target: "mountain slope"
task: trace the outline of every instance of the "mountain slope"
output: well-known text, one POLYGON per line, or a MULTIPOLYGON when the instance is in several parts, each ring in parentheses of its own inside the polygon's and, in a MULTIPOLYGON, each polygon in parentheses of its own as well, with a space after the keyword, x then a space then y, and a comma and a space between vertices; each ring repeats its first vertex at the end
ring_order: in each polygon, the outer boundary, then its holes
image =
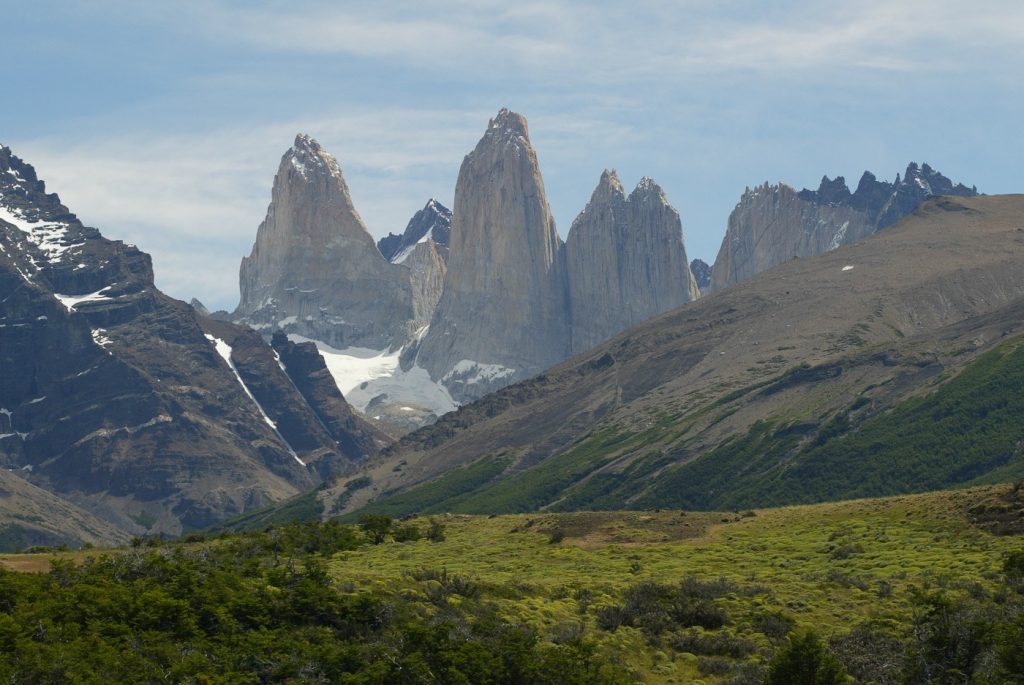
POLYGON ((35 486, 15 473, 0 469, 0 551, 16 551, 35 546, 61 546, 80 547, 87 543, 95 546, 108 547, 124 544, 130 539, 128 534, 65 500, 35 486))
MULTIPOLYGON (((305 465, 269 421, 234 367, 223 358, 222 349, 207 338, 195 309, 156 290, 149 256, 130 245, 104 238, 96 229, 85 227, 36 177, 34 168, 0 147, 0 435, 0 467, 20 469, 31 483, 66 499, 126 531, 175 533, 283 499, 320 482, 320 474, 305 465)), ((350 460, 329 473, 352 467, 350 460)))
MULTIPOLYGON (((843 426, 827 426, 847 411, 858 423, 923 391, 944 372, 952 375, 1020 328, 1024 278, 1024 196, 929 200, 897 226, 866 240, 813 259, 791 261, 736 286, 656 318, 532 380, 505 389, 403 439, 388 457, 366 472, 373 485, 347 494, 343 511, 357 508, 376 498, 385 507, 389 497, 419 497, 412 508, 427 502, 441 509, 529 509, 541 507, 655 506, 662 501, 655 487, 678 468, 695 462, 727 443, 768 435, 785 443, 773 462, 758 467, 764 473, 832 430, 842 434, 843 426)), ((325 494, 328 512, 344 487, 325 494)), ((952 479, 963 483, 981 474, 965 473, 952 479)), ((790 501, 818 497, 793 491, 790 501)), ((892 484, 895 489, 914 488, 912 481, 892 484)), ((714 491, 711 502, 727 501, 714 491)), ((770 497, 765 489, 751 501, 770 497)))

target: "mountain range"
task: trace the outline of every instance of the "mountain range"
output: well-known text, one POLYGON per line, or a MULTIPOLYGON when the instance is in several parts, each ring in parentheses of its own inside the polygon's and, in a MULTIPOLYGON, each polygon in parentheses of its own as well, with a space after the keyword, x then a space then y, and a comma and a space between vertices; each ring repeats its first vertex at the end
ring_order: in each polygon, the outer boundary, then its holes
POLYGON ((378 511, 396 515, 413 512, 485 512, 660 507, 721 509, 917 491, 1024 476, 1019 384, 1024 378, 1024 196, 929 199, 898 224, 863 241, 811 259, 792 260, 723 291, 654 318, 530 380, 499 391, 403 438, 367 467, 358 480, 341 481, 317 495, 325 512, 378 511))
POLYGON ((374 241, 354 205, 338 161, 314 139, 300 133, 280 161, 265 218, 240 269, 240 304, 232 313, 170 299, 155 287, 149 255, 83 225, 9 148, 0 148, 0 462, 0 545, 117 543, 134 534, 179 534, 297 498, 325 516, 371 510, 389 513, 645 507, 741 507, 943 487, 1024 473, 1003 387, 1017 377, 1023 203, 1018 196, 988 197, 916 163, 889 184, 866 172, 852 194, 841 176, 812 191, 767 184, 745 191, 731 217, 714 265, 687 258, 680 216, 656 182, 646 176, 628 193, 613 169, 602 172, 591 197, 562 240, 556 229, 525 117, 502 109, 461 164, 452 210, 430 199, 401 232, 374 241), (933 413, 987 408, 971 429, 984 450, 947 440, 945 449, 927 444, 920 402, 933 413), (893 454, 888 441, 916 457, 893 454))

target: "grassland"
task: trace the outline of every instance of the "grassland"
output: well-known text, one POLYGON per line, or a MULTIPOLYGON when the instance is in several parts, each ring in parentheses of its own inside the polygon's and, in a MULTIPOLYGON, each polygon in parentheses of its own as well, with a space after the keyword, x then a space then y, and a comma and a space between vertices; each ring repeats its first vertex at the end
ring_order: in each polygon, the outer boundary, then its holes
MULTIPOLYGON (((645 683, 723 682, 734 676, 731 670, 716 676, 700 670, 726 670, 723 661, 754 664, 764 661, 778 642, 757 626, 780 617, 799 627, 813 628, 827 638, 841 636, 858 624, 871 624, 896 637, 910 625, 915 591, 945 589, 954 596, 995 593, 1004 556, 1024 546, 1019 536, 996 536, 982 529, 969 511, 998 509, 983 502, 1002 502, 1009 486, 723 514, 670 511, 504 515, 495 517, 444 515, 446 540, 439 544, 423 541, 379 545, 342 553, 330 562, 331 573, 355 589, 378 592, 398 590, 417 597, 425 591, 422 579, 442 571, 477 583, 510 621, 530 624, 551 640, 579 632, 597 641, 602 651, 640 674, 645 683), (728 614, 728 623, 716 632, 752 645, 754 650, 741 658, 701 657, 672 648, 673 632, 653 636, 641 628, 621 626, 613 632, 599 627, 600 610, 618 603, 627 589, 645 581, 673 584, 689 576, 708 582, 723 578, 730 590, 714 602, 728 614)), ((698 628, 687 633, 706 634, 698 628)))
MULTIPOLYGON (((0 600, 9 602, 19 620, 54 610, 54 634, 81 637, 103 621, 130 620, 138 610, 150 632, 156 661, 186 674, 191 666, 173 654, 190 654, 190 648, 166 646, 186 639, 219 656, 204 669, 231 667, 244 674, 250 662, 237 656, 253 650, 279 674, 299 673, 288 682, 307 682, 300 673, 322 662, 334 642, 303 623, 305 614, 288 602, 307 601, 311 611, 333 595, 342 612, 373 606, 357 664, 368 664, 393 650, 399 635, 422 635, 420 625, 487 644, 483 626, 510 626, 499 633, 536 641, 540 655, 565 646, 580 669, 591 646, 603 666, 631 676, 602 682, 691 683, 760 683, 769 660, 794 630, 813 629, 854 672, 859 657, 888 658, 891 678, 863 682, 896 682, 913 627, 920 631, 923 595, 970 602, 972 621, 983 608, 997 618, 1012 610, 1021 618, 1024 586, 1009 592, 1003 567, 1014 551, 1024 555, 1024 487, 998 485, 956 491, 728 513, 669 510, 524 514, 492 516, 442 514, 391 524, 390 534, 374 536, 343 525, 311 523, 253 533, 194 536, 179 543, 137 540, 120 563, 99 550, 0 556, 3 570, 43 572, 57 562, 39 587, 15 583, 0 573, 0 600), (246 621, 257 615, 282 634, 317 635, 295 665, 244 630, 224 639, 177 618, 189 605, 202 617, 212 602, 223 602, 223 617, 242 606, 246 621), (126 573, 137 582, 152 575, 149 593, 179 592, 165 603, 174 613, 155 617, 136 606, 116 579, 126 573), (60 586, 73 604, 89 597, 105 598, 97 607, 75 609, 91 618, 77 628, 55 623, 64 605, 50 593, 60 586), (271 612, 257 611, 258 596, 290 605, 289 625, 277 626, 271 612), (224 581, 217 593, 202 584, 191 590, 196 572, 224 581), (372 627, 385 616, 404 616, 390 628, 372 627), (103 583, 81 595, 74 583, 93 584, 98 573, 103 583), (69 580, 68 560, 82 569, 82 579, 69 580), (433 528, 441 535, 408 535, 433 528), (39 598, 19 608, 32 591, 39 598)), ((53 643, 38 646, 10 624, 0 636, 23 654, 63 654, 53 643)), ((134 630, 131 623, 93 638, 102 643, 134 630)), ((331 615, 318 608, 310 617, 332 626, 331 615)), ((133 673, 150 673, 144 655, 133 673)), ((25 668, 24 662, 0 661, 0 667, 25 668)), ((119 673, 105 661, 104 673, 119 673)), ((437 682, 463 682, 442 676, 437 682)))

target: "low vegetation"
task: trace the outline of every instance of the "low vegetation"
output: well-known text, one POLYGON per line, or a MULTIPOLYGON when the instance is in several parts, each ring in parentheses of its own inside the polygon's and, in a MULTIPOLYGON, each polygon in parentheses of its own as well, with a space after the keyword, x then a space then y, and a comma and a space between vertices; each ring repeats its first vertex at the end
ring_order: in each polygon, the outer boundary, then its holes
POLYGON ((193 534, 175 543, 139 538, 126 550, 49 553, 0 558, 0 564, 38 560, 41 573, 0 572, 0 680, 23 683, 94 682, 383 683, 848 683, 1024 683, 1024 538, 1004 522, 1021 489, 995 485, 972 490, 732 513, 698 513, 673 510, 492 516, 440 515, 404 520, 371 513, 352 523, 295 523, 242 534, 193 534))

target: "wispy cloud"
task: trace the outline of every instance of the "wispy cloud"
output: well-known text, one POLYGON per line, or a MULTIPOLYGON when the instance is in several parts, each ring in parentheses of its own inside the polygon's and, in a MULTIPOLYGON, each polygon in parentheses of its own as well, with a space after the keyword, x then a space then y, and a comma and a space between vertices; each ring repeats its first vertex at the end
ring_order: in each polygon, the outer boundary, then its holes
POLYGON ((464 72, 504 67, 533 69, 556 79, 571 71, 576 79, 590 83, 615 78, 673 78, 683 74, 736 69, 812 72, 834 69, 899 70, 932 70, 949 67, 951 60, 963 59, 962 48, 1007 49, 1024 45, 1019 27, 1024 19, 1024 4, 1003 0, 989 3, 987 12, 972 12, 955 0, 866 1, 850 5, 783 4, 779 11, 767 12, 744 3, 694 1, 674 4, 645 0, 633 3, 529 2, 513 6, 491 1, 438 0, 339 6, 332 3, 306 3, 239 5, 223 1, 179 4, 157 11, 160 19, 175 18, 190 31, 199 30, 214 39, 241 43, 276 52, 334 54, 395 61, 421 68, 456 68, 464 72))

